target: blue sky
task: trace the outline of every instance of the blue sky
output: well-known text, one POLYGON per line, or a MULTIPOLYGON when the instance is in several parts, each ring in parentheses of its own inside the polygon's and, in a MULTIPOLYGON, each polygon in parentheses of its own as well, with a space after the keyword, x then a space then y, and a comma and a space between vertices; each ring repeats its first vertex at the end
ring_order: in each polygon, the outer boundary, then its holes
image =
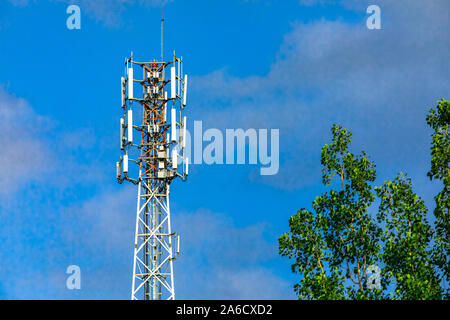
MULTIPOLYGON (((449 98, 450 24, 449 0, 409 1, 321 0, 273 1, 269 0, 189 1, 174 0, 165 4, 165 57, 175 51, 184 58, 184 69, 190 76, 188 117, 191 128, 193 120, 203 120, 203 128, 275 128, 280 130, 280 170, 276 176, 259 176, 259 165, 192 165, 188 182, 175 181, 170 191, 174 227, 181 236, 182 254, 174 264, 176 293, 178 299, 253 298, 294 299, 292 286, 298 276, 291 274, 289 261, 277 255, 277 238, 288 230, 288 218, 303 206, 309 208, 312 200, 325 190, 321 184, 320 149, 330 138, 330 127, 335 121, 354 131, 353 151, 365 150, 377 166, 377 185, 403 171, 412 178, 417 193, 433 208, 433 197, 441 186, 428 180, 430 132, 425 123, 425 114, 442 97, 449 98), (382 30, 368 30, 366 26, 368 4, 377 4, 381 7, 382 30)), ((133 51, 137 60, 159 58, 161 5, 158 0, 64 1, 0 0, 0 140, 2 144, 0 157, 0 299, 128 299, 130 295, 135 216, 136 190, 132 185, 118 185, 115 178, 115 163, 119 156, 118 120, 121 115, 119 83, 123 72, 123 59, 133 51), (81 267, 82 290, 67 290, 65 269, 73 263, 81 267), (66 9, 70 2, 81 7, 82 30, 68 30, 66 9)))

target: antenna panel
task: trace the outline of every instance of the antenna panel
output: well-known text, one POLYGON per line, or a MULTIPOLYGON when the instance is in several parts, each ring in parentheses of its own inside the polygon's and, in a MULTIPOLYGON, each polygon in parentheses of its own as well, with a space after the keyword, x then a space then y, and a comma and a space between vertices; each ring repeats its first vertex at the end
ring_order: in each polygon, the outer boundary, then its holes
POLYGON ((174 149, 172 151, 172 163, 173 169, 177 169, 177 165, 178 159, 177 160, 178 154, 177 156, 177 151, 178 150, 174 149))
POLYGON ((186 118, 186 116, 184 116, 183 119, 183 123, 182 140, 182 148, 184 149, 186 146, 186 121, 187 123, 186 118))
POLYGON ((175 99, 176 97, 176 80, 175 67, 171 67, 171 98, 175 99))
POLYGON ((171 110, 171 131, 172 141, 176 141, 177 140, 176 127, 176 110, 177 109, 173 108, 171 110))
POLYGON ((185 75, 184 84, 183 99, 183 105, 186 106, 187 92, 187 85, 188 77, 189 76, 185 75))
POLYGON ((122 108, 125 108, 126 102, 125 94, 126 89, 125 78, 123 77, 121 77, 121 104, 122 108))
POLYGON ((124 139, 124 120, 122 117, 120 120, 120 147, 122 151, 124 148, 124 143, 123 145, 124 139))
POLYGON ((116 162, 116 171, 117 179, 121 179, 121 173, 122 171, 121 166, 121 162, 116 162))
POLYGON ((128 99, 133 99, 133 69, 134 68, 130 67, 128 69, 128 99))
POLYGON ((167 95, 168 97, 167 92, 166 90, 164 93, 164 97, 165 101, 164 104, 164 108, 163 117, 165 123, 167 120, 167 95))
POLYGON ((125 175, 126 177, 128 173, 128 156, 126 153, 123 158, 123 172, 125 175))
POLYGON ((133 140, 133 116, 132 109, 129 109, 128 112, 128 143, 132 144, 133 140))

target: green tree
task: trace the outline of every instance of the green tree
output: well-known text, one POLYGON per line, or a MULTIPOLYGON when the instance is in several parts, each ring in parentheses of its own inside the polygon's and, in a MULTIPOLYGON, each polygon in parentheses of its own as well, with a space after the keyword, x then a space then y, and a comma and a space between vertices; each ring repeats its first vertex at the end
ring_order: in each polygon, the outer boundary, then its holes
POLYGON ((392 295, 394 299, 409 300, 418 300, 441 299, 442 295, 439 278, 434 269, 432 264, 430 244, 433 237, 433 230, 426 220, 427 208, 422 200, 413 192, 411 181, 401 173, 394 181, 386 181, 382 187, 375 188, 381 200, 377 217, 379 223, 385 226, 381 239, 384 247, 381 257, 384 265, 384 276, 382 280, 385 287, 390 284, 390 279, 394 280, 395 291, 392 295))
MULTIPOLYGON (((448 285, 450 281, 450 265, 449 261, 450 251, 450 215, 449 211, 450 205, 450 170, 449 166, 450 156, 450 139, 449 135, 450 115, 450 101, 442 99, 438 103, 436 109, 431 109, 428 114, 426 119, 428 124, 433 130, 432 136, 431 157, 431 168, 427 175, 431 180, 436 179, 442 181, 443 185, 443 189, 435 198, 436 206, 434 212, 435 217, 436 243, 434 253, 434 259, 435 263, 441 271, 448 285)), ((450 293, 448 286, 446 289, 446 297, 450 298, 450 293)))
POLYGON ((432 166, 428 176, 442 181, 445 188, 436 196, 435 221, 435 231, 426 220, 427 208, 422 200, 413 191, 411 180, 401 173, 392 181, 386 181, 383 186, 375 188, 370 187, 376 178, 375 166, 364 151, 359 155, 351 154, 348 149, 352 138, 351 132, 337 125, 332 126, 332 143, 323 147, 321 151, 322 177, 323 183, 331 189, 315 199, 312 204, 312 211, 303 208, 288 220, 290 230, 279 238, 279 253, 294 260, 292 271, 301 274, 300 282, 293 286, 300 299, 440 299, 449 297, 449 289, 442 289, 443 279, 449 280, 449 232, 450 144, 448 132, 450 117, 450 103, 442 99, 435 110, 431 109, 426 121, 434 130, 432 137, 432 166), (367 211, 375 199, 375 191, 381 201, 375 220, 367 211), (382 281, 374 287, 369 272, 378 264, 382 281))
POLYGON ((290 258, 295 258, 295 262, 292 266, 292 271, 301 273, 303 276, 301 283, 294 285, 294 289, 300 299, 313 299, 338 300, 344 298, 343 278, 340 269, 332 266, 331 263, 333 259, 324 240, 323 228, 324 218, 320 215, 315 215, 306 209, 302 209, 289 219, 289 224, 291 231, 291 235, 283 234, 279 240, 281 254, 290 258))
POLYGON ((296 258, 291 270, 302 275, 301 282, 293 286, 300 299, 366 299, 382 297, 383 288, 371 290, 367 287, 368 267, 377 263, 379 259, 381 230, 370 215, 368 209, 375 199, 373 189, 370 185, 376 178, 375 166, 363 151, 361 155, 355 155, 349 152, 348 148, 352 138, 351 132, 335 124, 332 128, 333 139, 331 144, 323 147, 321 153, 321 161, 323 168, 322 178, 325 185, 330 186, 336 181, 330 191, 316 198, 313 204, 314 213, 303 208, 289 219, 290 232, 282 235, 279 240, 280 255, 296 258))

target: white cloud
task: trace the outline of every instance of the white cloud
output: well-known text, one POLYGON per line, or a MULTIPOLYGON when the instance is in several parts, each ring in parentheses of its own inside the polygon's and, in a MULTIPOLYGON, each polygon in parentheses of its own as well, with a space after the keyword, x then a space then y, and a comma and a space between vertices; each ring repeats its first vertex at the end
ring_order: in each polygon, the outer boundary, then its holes
POLYGON ((294 298, 291 284, 277 274, 275 270, 265 266, 266 263, 275 261, 280 258, 277 253, 276 240, 267 224, 255 224, 239 227, 235 225, 234 221, 225 215, 214 213, 204 209, 200 209, 191 213, 176 214, 173 219, 177 233, 181 235, 182 247, 182 253, 175 263, 176 282, 179 299, 283 299, 294 298))
POLYGON ((159 7, 163 3, 167 2, 167 0, 82 0, 78 1, 68 0, 54 0, 56 1, 68 3, 77 3, 77 1, 84 12, 85 9, 89 16, 94 17, 98 21, 108 26, 116 26, 121 24, 121 15, 125 9, 129 6, 138 5, 150 7, 159 7))
MULTIPOLYGON (((117 190, 103 189, 87 200, 66 205, 55 203, 50 206, 29 202, 20 206, 2 221, 7 225, 0 225, 0 239, 7 249, 0 251, 0 259, 8 259, 9 264, 0 267, 0 279, 21 265, 21 275, 5 278, 3 289, 8 298, 71 299, 128 299, 131 285, 135 217, 136 188, 128 184, 117 190), (78 265, 82 272, 82 289, 79 293, 65 289, 65 268, 72 264, 78 265), (23 266, 23 257, 17 253, 26 250, 29 263, 23 266), (27 286, 27 294, 22 293, 15 288, 27 286), (34 225, 23 225, 32 218, 34 225), (9 235, 4 240, 1 235, 9 235)), ((294 299, 292 284, 280 276, 273 264, 282 259, 277 253, 276 235, 272 233, 269 225, 262 223, 239 226, 228 216, 201 209, 194 212, 172 212, 173 229, 181 236, 181 256, 174 262, 175 284, 178 299, 294 299)))
MULTIPOLYGON (((174 263, 175 284, 178 299, 263 299, 294 298, 291 284, 276 274, 276 270, 263 266, 267 263, 281 258, 277 254, 276 241, 268 225, 260 223, 237 227, 230 217, 203 209, 192 212, 174 212, 172 218, 173 224, 172 228, 181 236, 181 254, 174 263)), ((64 239, 65 248, 73 252, 70 256, 77 257, 82 269, 88 269, 90 280, 86 289, 88 295, 100 298, 92 293, 110 286, 111 290, 104 294, 103 298, 128 298, 132 267, 132 246, 134 238, 135 204, 136 189, 130 186, 119 191, 105 191, 80 205, 65 210, 65 219, 67 226, 64 239), (116 278, 116 285, 109 284, 112 276, 116 278), (118 279, 116 274, 122 274, 118 279)))
MULTIPOLYGON (((191 81, 197 108, 191 110, 195 119, 203 119, 206 126, 217 127, 280 128, 280 170, 277 176, 251 178, 285 189, 295 189, 313 184, 320 180, 320 147, 330 139, 330 127, 335 121, 353 130, 355 150, 365 149, 378 164, 382 163, 387 167, 395 167, 395 171, 421 169, 426 168, 429 145, 429 138, 424 115, 438 100, 450 91, 448 63, 450 40, 446 31, 450 29, 449 4, 447 0, 421 1, 386 1, 380 0, 378 4, 382 7, 383 30, 367 30, 364 18, 358 23, 349 23, 321 20, 309 24, 295 23, 291 32, 284 36, 284 41, 268 73, 264 76, 234 77, 223 68, 205 76, 195 78, 191 81)), ((354 3, 338 1, 337 5, 354 3)))
POLYGON ((293 289, 293 284, 278 276, 273 270, 256 265, 247 268, 243 268, 236 270, 231 270, 216 266, 208 268, 203 267, 196 269, 187 268, 186 270, 181 269, 184 265, 176 263, 175 272, 180 271, 176 274, 177 292, 177 298, 182 299, 215 300, 213 299, 235 300, 296 299, 293 289), (189 272, 189 276, 185 275, 189 272))
POLYGON ((252 300, 256 299, 260 300, 285 299, 294 299, 296 298, 293 291, 293 285, 287 281, 275 275, 273 271, 265 268, 255 266, 250 269, 243 269, 236 271, 232 271, 226 270, 217 274, 218 282, 217 280, 218 285, 215 289, 215 296, 221 299, 239 299, 252 300))
POLYGON ((28 0, 8 0, 11 4, 15 6, 22 7, 26 6, 31 2, 28 0))
POLYGON ((25 100, 14 96, 9 93, 0 85, 0 145, 2 146, 0 150, 0 167, 1 171, 0 178, 0 195, 8 195, 13 193, 21 186, 28 182, 38 179, 48 171, 49 156, 49 152, 47 147, 40 138, 41 131, 44 131, 48 120, 36 114, 25 100))
MULTIPOLYGON (((43 187, 58 186, 63 190, 81 185, 92 184, 100 184, 107 179, 105 170, 98 170, 102 165, 98 150, 95 149, 96 138, 91 129, 87 128, 81 128, 70 132, 57 122, 49 118, 38 115, 25 99, 16 97, 0 85, 0 142, 2 146, 0 153, 0 196, 12 196, 21 188, 35 183, 43 187)), ((2 208, 7 204, 3 203, 2 208)))
POLYGON ((92 197, 84 202, 78 203, 73 206, 62 209, 68 226, 65 236, 67 243, 70 243, 75 248, 83 248, 88 253, 94 255, 101 250, 111 251, 109 250, 131 248, 134 241, 135 209, 137 189, 130 185, 121 187, 119 190, 101 189, 98 195, 92 197))
MULTIPOLYGON (((92 17, 97 21, 107 26, 114 27, 121 25, 122 21, 121 16, 126 8, 134 5, 138 5, 146 7, 159 7, 162 5, 172 1, 173 0, 50 0, 54 2, 60 2, 70 4, 75 4, 80 6, 82 13, 86 12, 88 16, 92 17)), ((28 0, 6 0, 15 6, 22 7, 38 1, 28 0)))
POLYGON ((332 5, 336 5, 343 6, 347 8, 360 8, 365 5, 366 5, 367 8, 366 2, 368 2, 369 1, 359 0, 299 0, 300 5, 309 6, 319 5, 323 6, 332 5))

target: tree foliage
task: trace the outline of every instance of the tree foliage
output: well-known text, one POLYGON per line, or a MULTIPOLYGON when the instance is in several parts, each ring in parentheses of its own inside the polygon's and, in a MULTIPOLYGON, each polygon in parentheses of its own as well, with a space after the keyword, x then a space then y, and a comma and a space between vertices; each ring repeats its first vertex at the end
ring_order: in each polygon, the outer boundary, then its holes
POLYGON ((329 190, 316 198, 312 204, 312 210, 302 208, 289 219, 290 231, 280 236, 279 243, 280 254, 294 260, 291 271, 301 274, 300 282, 294 285, 294 289, 300 299, 435 299, 448 298, 449 292, 441 287, 443 276, 449 282, 449 207, 450 171, 448 166, 450 158, 450 142, 448 132, 450 117, 450 102, 441 99, 436 109, 429 112, 427 122, 433 130, 431 152, 432 160, 429 178, 443 181, 443 190, 436 196, 435 229, 426 221, 427 208, 423 200, 414 193, 411 180, 401 173, 392 181, 387 181, 380 187, 371 186, 376 178, 375 165, 363 150, 358 156, 348 150, 353 137, 350 131, 338 125, 332 127, 332 142, 321 149, 322 182, 329 190), (369 212, 378 196, 380 204, 376 215, 369 212), (379 270, 381 281, 373 282, 372 270, 379 270))
POLYGON ((384 274, 383 281, 386 282, 385 287, 390 283, 392 278, 395 282, 395 290, 392 295, 394 298, 406 300, 435 299, 440 299, 442 295, 439 278, 432 266, 430 245, 433 235, 433 230, 426 220, 427 208, 422 200, 413 192, 411 181, 401 173, 394 181, 388 181, 381 187, 375 188, 381 200, 377 217, 379 223, 384 223, 385 227, 381 238, 384 246, 381 256, 384 263, 384 274))
POLYGON ((361 155, 354 155, 347 150, 353 136, 350 131, 335 124, 332 129, 333 137, 332 144, 323 146, 321 154, 321 162, 323 166, 322 178, 325 185, 333 184, 334 188, 318 197, 313 202, 314 213, 302 208, 289 221, 291 232, 283 234, 279 240, 280 254, 297 259, 292 266, 292 270, 303 275, 301 282, 294 287, 300 298, 309 299, 366 299, 379 297, 379 292, 367 290, 367 267, 377 262, 380 248, 378 244, 381 230, 375 223, 368 213, 368 208, 376 198, 369 183, 376 179, 375 166, 367 157, 363 151, 361 155))
MULTIPOLYGON (((432 136, 431 157, 431 168, 427 175, 431 180, 436 179, 442 181, 443 185, 443 189, 435 198, 436 205, 434 210, 434 214, 436 219, 435 225, 436 233, 436 244, 434 252, 434 261, 445 277, 448 284, 450 281, 450 264, 449 260, 450 252, 450 172, 449 164, 450 158, 450 138, 449 134, 450 118, 450 102, 443 99, 438 102, 436 109, 431 109, 428 114, 426 119, 427 123, 433 130, 432 136)), ((446 290, 446 297, 450 298, 450 292, 448 288, 446 290)))

